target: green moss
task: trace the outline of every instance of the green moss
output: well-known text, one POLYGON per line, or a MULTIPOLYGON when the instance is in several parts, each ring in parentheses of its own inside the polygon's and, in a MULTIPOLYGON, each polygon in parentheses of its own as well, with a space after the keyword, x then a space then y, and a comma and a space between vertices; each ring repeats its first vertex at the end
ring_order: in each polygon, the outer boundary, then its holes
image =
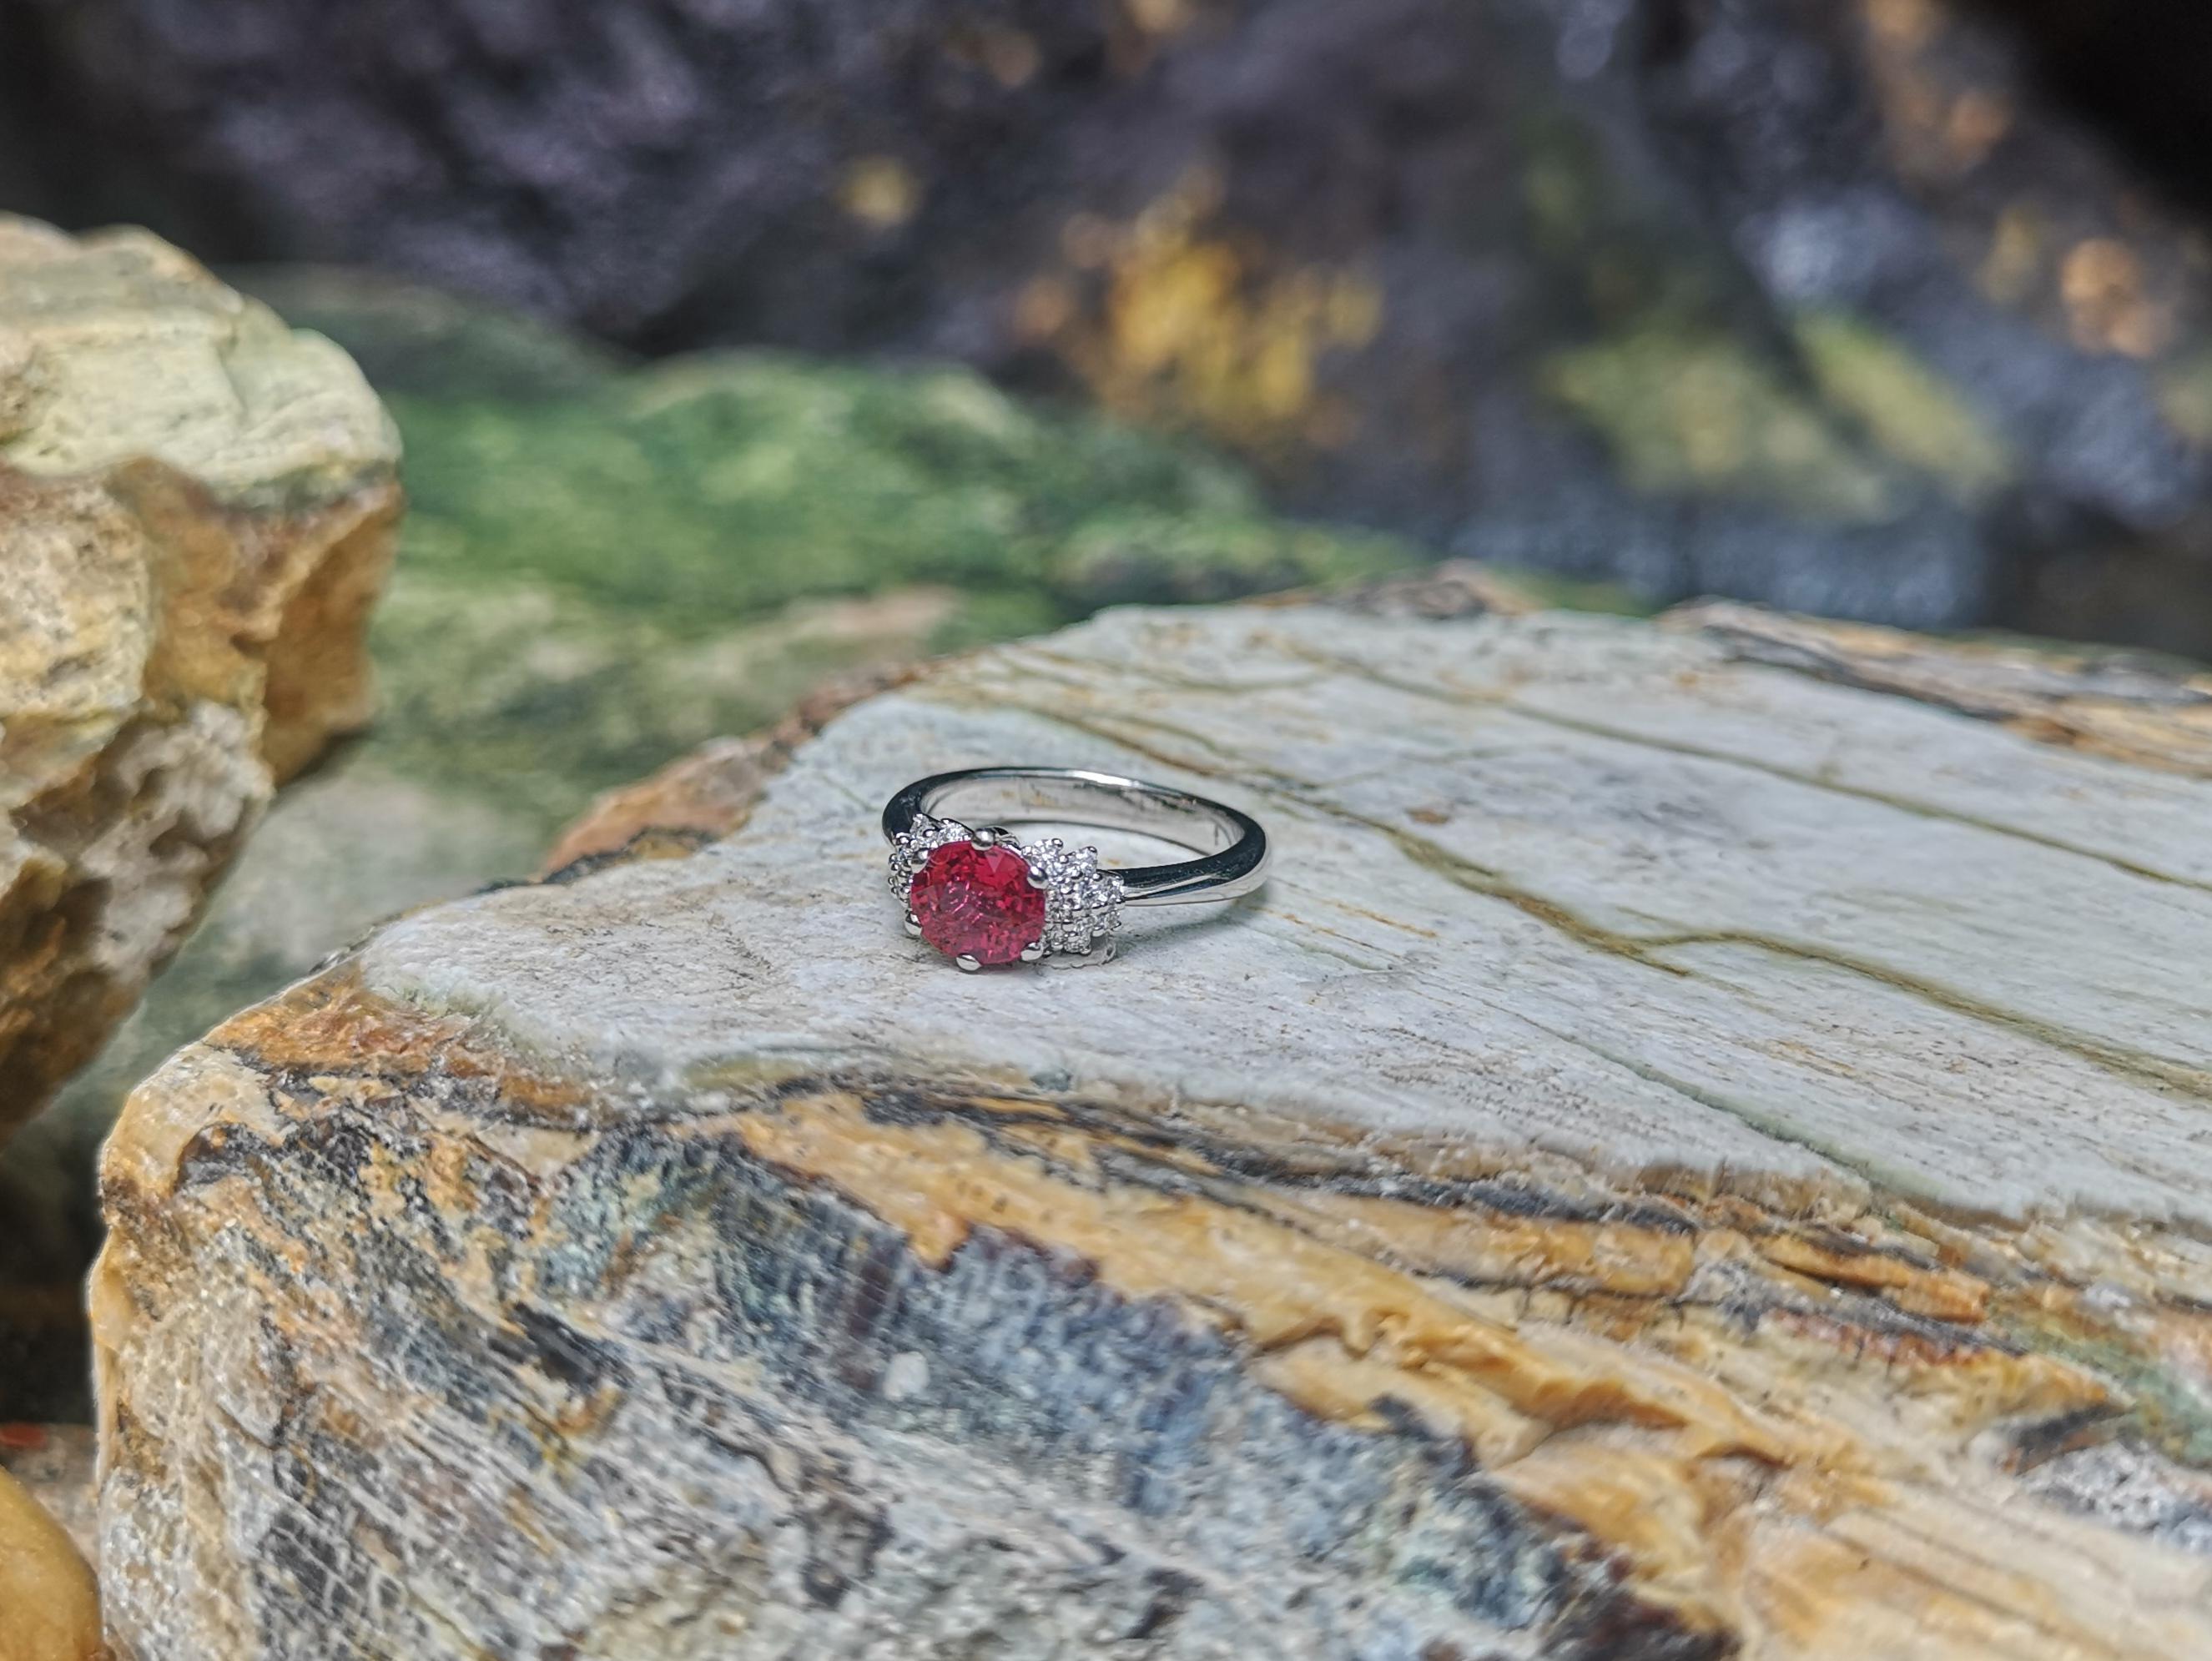
POLYGON ((675 621, 658 609, 629 610, 598 603, 566 588, 521 579, 489 585, 434 572, 402 570, 375 622, 372 639, 384 673, 385 710, 377 727, 340 765, 343 772, 366 766, 458 797, 495 798, 501 818, 515 824, 532 856, 598 792, 630 781, 713 735, 744 731, 771 722, 823 680, 869 664, 920 656, 945 643, 967 644, 1034 626, 1038 610, 945 588, 902 589, 853 602, 797 601, 757 617, 726 619, 719 627, 675 621))
POLYGON ((1224 598, 1291 585, 1353 578, 1407 564, 1413 551, 1393 539, 1288 523, 1265 513, 1244 477, 1218 460, 1091 418, 1036 413, 958 370, 881 372, 744 355, 689 360, 620 377, 556 400, 393 398, 408 446, 410 512, 398 577, 375 627, 389 708, 368 746, 411 776, 501 781, 501 797, 550 829, 589 797, 711 735, 761 724, 827 675, 867 663, 1051 627, 1109 603, 1224 598))
POLYGON ((876 372, 748 355, 672 364, 552 405, 398 397, 393 405, 409 446, 411 567, 479 584, 522 577, 684 629, 710 630, 808 595, 860 594, 914 583, 1036 591, 1069 618, 1109 599, 1214 596, 1390 567, 1411 557, 1402 544, 1291 527, 1263 513, 1245 477, 1214 459, 1090 418, 1030 412, 962 371, 876 372))
POLYGON ((2013 471, 2013 461, 2004 445, 1952 385, 1898 342, 1860 320, 1832 312, 1806 316, 1796 324, 1796 338, 1816 381, 1830 403, 1857 421, 1874 442, 1890 457, 1938 480, 1954 498, 1972 503, 2003 485, 2013 471))
POLYGON ((1603 437, 1628 483, 1648 494, 1729 497, 1765 502, 1803 514, 1849 523, 1879 523, 1900 506, 1899 482, 1889 469, 1862 452, 1821 407, 1739 340, 1721 332, 1691 324, 1649 321, 1618 338, 1558 354, 1545 365, 1541 380, 1547 391, 1603 437))

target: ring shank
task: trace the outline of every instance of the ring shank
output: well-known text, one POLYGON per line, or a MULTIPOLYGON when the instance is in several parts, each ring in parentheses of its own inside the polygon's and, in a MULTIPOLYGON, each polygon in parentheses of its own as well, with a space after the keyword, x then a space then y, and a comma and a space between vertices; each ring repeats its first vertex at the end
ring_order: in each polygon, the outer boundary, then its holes
POLYGON ((1046 821, 1135 833, 1191 849, 1200 858, 1164 865, 1114 868, 1127 905, 1230 900, 1257 888, 1263 879, 1268 855, 1267 834, 1255 820, 1234 808, 1182 791, 1086 769, 1000 767, 961 770, 919 779, 894 795, 883 811, 883 828, 887 840, 906 834, 918 816, 950 819, 971 827, 1046 821))

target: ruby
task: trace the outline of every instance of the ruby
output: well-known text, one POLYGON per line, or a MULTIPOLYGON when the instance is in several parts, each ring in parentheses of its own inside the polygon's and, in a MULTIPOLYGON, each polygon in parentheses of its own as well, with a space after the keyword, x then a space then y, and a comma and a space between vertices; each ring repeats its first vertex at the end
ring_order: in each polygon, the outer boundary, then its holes
POLYGON ((1031 885, 1030 866, 1018 852, 1003 846, 984 848, 960 840, 933 850, 908 889, 908 906, 919 923, 921 938, 950 957, 970 956, 981 965, 1013 962, 1043 936, 1047 906, 1045 892, 1031 885))

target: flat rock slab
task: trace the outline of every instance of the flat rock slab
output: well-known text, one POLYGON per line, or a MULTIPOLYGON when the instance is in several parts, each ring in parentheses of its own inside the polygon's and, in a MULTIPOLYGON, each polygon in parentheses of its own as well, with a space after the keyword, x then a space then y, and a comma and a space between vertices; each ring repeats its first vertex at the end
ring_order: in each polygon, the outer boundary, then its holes
POLYGON ((95 1052, 185 933, 275 787, 370 712, 364 626, 390 561, 399 503, 397 437, 373 393, 343 352, 224 288, 188 258, 142 232, 71 238, 33 222, 0 215, 0 561, 8 588, 0 607, 0 1138, 39 1109, 55 1086, 95 1052))
POLYGON ((947 664, 836 713, 689 858, 589 858, 550 881, 422 913, 180 1055, 134 1097, 106 1155, 110 1241, 93 1290, 101 1362, 103 1592, 123 1654, 1360 1657, 2192 1657, 2212 1651, 2212 1259, 2204 1109, 2212 1094, 2212 687, 2129 666, 1986 652, 1720 609, 1652 624, 1559 614, 1429 619, 1310 606, 1133 612, 947 664), (1139 915, 1111 966, 962 976, 900 934, 874 819, 884 797, 919 772, 1022 759, 1140 773, 1235 799, 1267 820, 1281 849, 1268 888, 1233 911, 1139 915))

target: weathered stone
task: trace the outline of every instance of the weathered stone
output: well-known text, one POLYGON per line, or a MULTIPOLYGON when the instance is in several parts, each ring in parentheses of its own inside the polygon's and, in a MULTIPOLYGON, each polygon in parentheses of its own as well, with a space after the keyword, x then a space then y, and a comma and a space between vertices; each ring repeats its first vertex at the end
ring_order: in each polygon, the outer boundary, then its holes
MULTIPOLYGON (((1280 585, 1372 576, 1413 565, 1416 551, 1394 538, 1291 522, 1267 512, 1249 477, 1194 446, 1167 444, 1097 419, 1030 410, 963 371, 874 372, 777 359, 702 357, 641 367, 560 332, 412 287, 338 272, 258 272, 248 280, 281 311, 340 341, 376 381, 407 441, 410 505, 400 558, 371 632, 385 706, 373 730, 278 802, 193 940, 105 1051, 0 1164, 0 1209, 25 1225, 0 1234, 0 1414, 54 1419, 87 1412, 80 1278, 92 1248, 91 1160, 125 1093, 178 1046, 301 975, 386 916, 531 872, 588 803, 720 733, 750 730, 826 697, 825 686, 955 646, 1048 627, 1111 601, 1234 596, 1280 585)), ((679 821, 662 801, 644 815, 678 849, 725 809, 679 821)))
POLYGON ((89 1561, 96 1550, 94 1465, 95 1445, 92 1428, 83 1424, 0 1423, 0 1472, 9 1476, 64 1530, 78 1552, 89 1561))
POLYGON ((1710 591, 1920 625, 1996 619, 2045 633, 2150 640, 2212 656, 2212 270, 2203 257, 2205 9, 2188 0, 2110 7, 1988 0, 1004 0, 955 12, 912 0, 666 0, 484 9, 392 0, 378 30, 319 0, 203 0, 182 25, 171 0, 28 0, 0 37, 0 144, 12 112, 40 140, 82 126, 46 186, 73 211, 153 199, 207 245, 244 256, 375 260, 660 349, 721 341, 950 356, 1241 447, 1297 503, 1389 522, 1465 553, 1626 579, 1662 599, 1710 591), (2098 121, 2061 90, 2101 56, 2098 121))
POLYGON ((2212 1090, 2212 773, 2201 752, 2205 684, 1735 614, 1651 623, 1555 614, 1425 618, 1405 593, 1364 606, 1119 612, 1042 640, 954 659, 847 708, 810 739, 690 768, 659 799, 721 804, 723 839, 684 858, 592 855, 551 881, 422 912, 177 1057, 132 1098, 103 1173, 112 1234, 93 1285, 103 1396, 102 1559, 112 1634, 126 1655, 1055 1655, 1650 1658, 2189 1658, 2211 1646, 2209 1159, 2195 1123, 2212 1090), (1281 851, 1270 887, 1234 912, 1135 914, 1112 967, 963 976, 905 936, 884 885, 876 806, 915 772, 1019 755, 1183 779, 1263 814, 1281 851))
POLYGON ((0 1661, 100 1661, 104 1655, 96 1588, 92 1573, 68 1535, 6 1470, 0 1465, 0 1661))
POLYGON ((396 435, 368 386, 342 352, 224 288, 183 255, 146 235, 119 232, 76 240, 27 221, 0 217, 0 566, 8 575, 0 615, 0 1137, 37 1110, 54 1086, 94 1053, 183 935, 273 788, 369 712, 366 616, 389 562, 398 508, 396 435))
MULTIPOLYGON (((1396 538, 1292 522, 1267 512, 1248 476, 1191 446, 1164 444, 1112 423, 1032 411, 963 371, 875 372, 773 358, 699 357, 640 368, 555 331, 417 288, 343 272, 252 273, 252 288, 342 344, 371 372, 408 444, 410 503, 403 555, 371 631, 386 704, 373 730, 282 801, 191 948, 69 1103, 97 1139, 125 1090, 179 1044, 277 988, 391 913, 517 875, 583 852, 562 836, 598 794, 632 795, 640 774, 721 734, 762 728, 796 707, 817 713, 927 654, 1051 627, 1116 602, 1214 598, 1391 573, 1415 564, 1418 550, 1396 538)), ((665 805, 644 817, 672 829, 665 805)))

